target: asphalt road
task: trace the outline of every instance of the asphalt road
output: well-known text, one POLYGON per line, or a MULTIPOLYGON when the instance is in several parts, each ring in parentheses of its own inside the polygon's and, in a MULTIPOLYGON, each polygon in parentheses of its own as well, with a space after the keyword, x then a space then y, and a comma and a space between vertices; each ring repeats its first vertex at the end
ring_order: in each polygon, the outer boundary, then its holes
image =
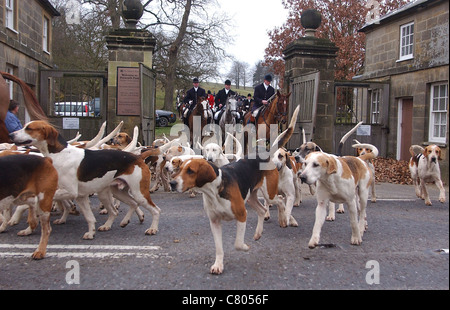
MULTIPOLYGON (((322 230, 321 241, 326 246, 308 249, 315 213, 315 198, 306 194, 300 207, 294 208, 293 215, 299 223, 299 227, 282 228, 278 225, 276 209, 271 208, 271 219, 265 223, 262 237, 258 242, 252 239, 256 224, 256 213, 249 208, 245 241, 251 247, 247 253, 234 250, 235 222, 225 222, 223 226, 224 260, 224 274, 212 276, 208 271, 214 260, 215 251, 213 239, 200 195, 190 199, 187 194, 157 192, 152 195, 152 199, 162 210, 158 235, 147 236, 143 233, 150 225, 150 214, 145 210, 146 219, 142 225, 134 215, 130 224, 124 228, 119 227, 120 221, 127 211, 127 206, 121 206, 119 215, 110 232, 97 232, 94 240, 81 240, 88 226, 82 216, 69 216, 67 223, 63 225, 53 225, 46 259, 34 262, 30 256, 40 239, 40 230, 27 237, 17 237, 17 232, 26 227, 25 220, 0 235, 0 290, 15 289, 61 289, 68 290, 129 289, 144 290, 149 289, 172 290, 251 290, 354 289, 370 290, 405 289, 449 289, 449 256, 438 250, 449 248, 449 217, 448 188, 446 188, 447 202, 442 204, 437 201, 438 192, 430 186, 433 207, 426 207, 423 201, 415 198, 413 186, 377 184, 378 203, 368 205, 368 231, 364 234, 362 246, 350 245, 351 232, 348 214, 337 214, 335 222, 326 222, 322 230)), ((106 215, 98 215, 98 200, 93 196, 92 203, 98 227, 106 221, 106 215)))

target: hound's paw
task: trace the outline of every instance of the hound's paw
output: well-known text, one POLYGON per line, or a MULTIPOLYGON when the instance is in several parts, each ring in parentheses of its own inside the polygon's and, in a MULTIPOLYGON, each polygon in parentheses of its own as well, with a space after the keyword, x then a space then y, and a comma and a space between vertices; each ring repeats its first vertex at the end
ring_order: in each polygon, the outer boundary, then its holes
POLYGON ((351 240, 351 244, 354 245, 361 245, 362 243, 362 239, 359 235, 359 237, 356 237, 352 236, 351 240))
POLYGON ((218 274, 216 275, 222 274, 223 270, 223 264, 219 264, 215 263, 212 267, 211 265, 210 273, 213 274, 218 274))
POLYGON ((248 245, 244 244, 240 245, 235 245, 235 249, 239 251, 247 251, 251 248, 248 245))
POLYGON ((56 219, 58 220, 54 220, 53 223, 53 224, 58 225, 65 224, 66 222, 65 220, 61 219, 56 219))
POLYGON ((83 239, 86 240, 93 240, 95 235, 96 234, 92 232, 88 232, 84 234, 83 239))
POLYGON ((329 215, 326 217, 326 221, 334 221, 335 220, 335 216, 333 215, 329 215))
POLYGON ((288 223, 290 227, 297 227, 299 226, 298 223, 292 215, 291 214, 290 219, 289 223, 288 223))
POLYGON ((158 231, 159 230, 154 228, 150 228, 145 231, 145 235, 156 235, 158 231))
POLYGON ((124 222, 123 220, 120 224, 120 227, 124 228, 125 227, 131 222, 126 220, 124 222))
POLYGON ((36 260, 40 260, 44 258, 45 256, 45 252, 41 252, 37 250, 32 254, 32 259, 36 260))
POLYGON ((98 230, 98 231, 102 231, 102 232, 111 230, 111 226, 103 225, 99 227, 98 230))
POLYGON ((445 196, 444 198, 440 198, 439 200, 442 204, 443 203, 446 201, 445 196))
POLYGON ((319 243, 319 238, 317 237, 312 237, 309 242, 308 245, 309 248, 312 249, 316 247, 319 243))
POLYGON ((17 235, 20 236, 27 236, 31 234, 32 233, 32 229, 29 227, 25 229, 18 232, 17 235))

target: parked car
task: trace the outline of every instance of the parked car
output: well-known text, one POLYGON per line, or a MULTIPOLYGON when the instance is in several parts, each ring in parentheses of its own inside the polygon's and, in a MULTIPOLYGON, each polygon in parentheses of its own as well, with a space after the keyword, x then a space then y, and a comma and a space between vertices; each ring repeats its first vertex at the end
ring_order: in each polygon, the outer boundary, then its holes
POLYGON ((176 116, 173 112, 164 110, 156 110, 156 126, 159 127, 165 127, 175 122, 176 120, 176 116))
POLYGON ((88 103, 89 102, 56 102, 55 101, 54 106, 55 115, 60 116, 67 116, 88 117, 92 117, 94 116, 94 112, 90 107, 88 103))

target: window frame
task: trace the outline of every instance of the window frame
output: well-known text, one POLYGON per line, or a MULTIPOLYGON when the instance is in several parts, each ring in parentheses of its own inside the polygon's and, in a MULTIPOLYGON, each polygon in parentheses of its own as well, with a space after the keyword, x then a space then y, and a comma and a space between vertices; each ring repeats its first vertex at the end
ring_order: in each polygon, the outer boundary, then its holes
POLYGON ((446 135, 448 123, 447 121, 448 113, 448 81, 443 83, 437 83, 431 84, 430 91, 430 96, 429 127, 429 131, 428 138, 429 142, 440 143, 446 144, 446 135), (443 138, 440 134, 436 135, 435 132, 435 126, 438 126, 440 132, 445 132, 443 138), (435 120, 438 113, 441 117, 439 122, 437 125, 435 120), (440 110, 441 104, 441 100, 444 100, 444 106, 445 110, 440 110), (445 87, 445 92, 444 96, 441 96, 441 87, 445 87), (438 109, 435 109, 434 103, 437 99, 438 109), (438 90, 439 94, 435 93, 436 89, 438 90), (441 123, 444 119, 445 123, 441 123), (443 129, 440 127, 445 126, 443 129), (443 119, 441 116, 445 116, 443 119))
POLYGON ((16 27, 16 1, 14 0, 5 0, 5 27, 8 29, 14 31, 12 32, 17 32, 16 27))
POLYGON ((42 45, 43 51, 49 54, 50 54, 49 48, 50 46, 50 20, 45 14, 43 17, 43 26, 42 41, 42 45))
POLYGON ((397 61, 409 60, 414 58, 414 21, 413 21, 406 24, 401 25, 400 28, 399 52, 399 60, 397 61), (405 48, 411 51, 406 54, 402 54, 405 48), (404 30, 409 28, 409 33, 408 33, 404 35, 404 30), (406 44, 406 40, 408 40, 408 44, 406 44))

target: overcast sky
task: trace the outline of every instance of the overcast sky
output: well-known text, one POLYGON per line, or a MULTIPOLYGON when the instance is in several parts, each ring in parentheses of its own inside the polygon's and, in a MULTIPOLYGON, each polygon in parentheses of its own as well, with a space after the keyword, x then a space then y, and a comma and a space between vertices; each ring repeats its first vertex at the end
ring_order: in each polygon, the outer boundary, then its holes
MULTIPOLYGON (((269 39, 267 31, 283 24, 287 19, 287 10, 285 10, 280 0, 218 0, 222 10, 226 12, 232 20, 232 34, 234 38, 235 45, 227 51, 234 56, 239 61, 246 62, 252 67, 260 60, 264 59, 264 51, 269 43, 269 39)), ((226 68, 220 70, 226 72, 226 68)))

